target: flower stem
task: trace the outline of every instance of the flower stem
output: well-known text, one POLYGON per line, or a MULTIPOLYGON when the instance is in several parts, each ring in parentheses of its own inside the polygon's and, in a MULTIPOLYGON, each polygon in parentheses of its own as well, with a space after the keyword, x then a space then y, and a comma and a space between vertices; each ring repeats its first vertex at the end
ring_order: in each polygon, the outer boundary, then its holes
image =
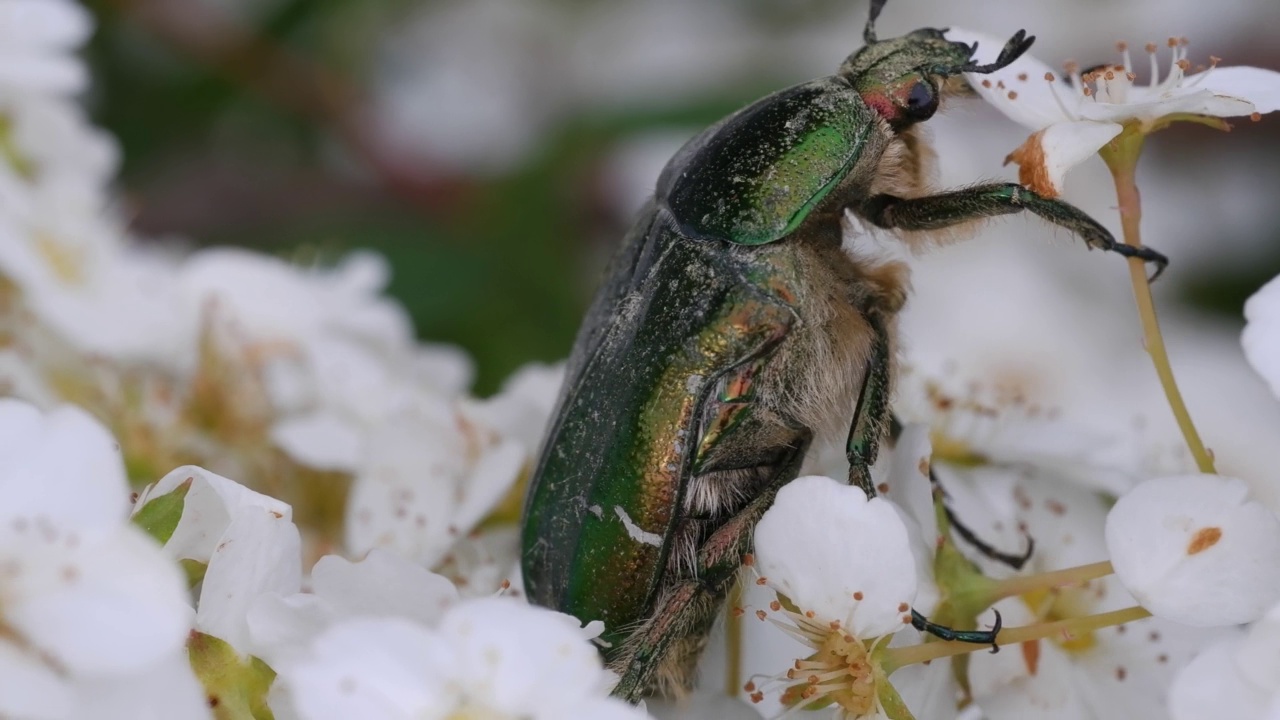
MULTIPOLYGON (((1200 471, 1207 473, 1215 473, 1212 456, 1205 447, 1195 427, 1176 383, 1158 322, 1144 262, 1137 258, 1129 258, 1128 262, 1135 299, 1143 329, 1145 347, 1153 363, 1171 410, 1200 471)), ((1143 133, 1126 131, 1099 153, 1110 169, 1115 183, 1124 243, 1138 248, 1142 245, 1140 236, 1141 204, 1139 191, 1136 182, 1136 165, 1144 137, 1143 133)))
POLYGON ((740 608, 743 600, 742 578, 739 582, 734 584, 730 594, 727 609, 725 632, 726 667, 725 674, 725 694, 731 697, 736 697, 741 689, 742 624, 742 618, 734 609, 740 608))
POLYGON ((1091 580, 1112 574, 1114 570, 1109 560, 1051 572, 1022 576, 1016 576, 993 582, 988 590, 991 594, 990 600, 992 604, 998 600, 1044 589, 1082 584, 1091 580))
MULTIPOLYGON (((1069 640, 1082 634, 1106 627, 1119 625, 1149 617, 1151 613, 1138 605, 1129 608, 1083 617, 1003 629, 996 638, 997 645, 1004 646, 1055 637, 1069 640)), ((895 648, 889 648, 884 651, 882 665, 888 673, 907 665, 984 650, 987 646, 957 641, 945 641, 895 648)))

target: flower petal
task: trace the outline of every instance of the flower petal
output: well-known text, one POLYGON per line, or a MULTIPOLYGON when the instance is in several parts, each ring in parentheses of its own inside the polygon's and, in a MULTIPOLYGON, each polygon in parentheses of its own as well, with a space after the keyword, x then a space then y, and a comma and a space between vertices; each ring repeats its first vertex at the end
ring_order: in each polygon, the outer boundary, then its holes
POLYGON ((81 533, 114 527, 123 521, 127 507, 128 487, 119 445, 103 425, 80 408, 67 405, 46 413, 25 402, 0 398, 0 494, 4 499, 0 506, 0 521, 6 522, 14 518, 41 518, 81 533))
POLYGON ((351 421, 331 412, 319 411, 285 419, 273 425, 270 438, 290 457, 305 466, 325 471, 353 473, 357 470, 364 451, 364 440, 361 434, 361 428, 351 421))
POLYGON ((1244 307, 1246 326, 1240 338, 1246 358, 1257 373, 1267 381, 1273 393, 1280 397, 1280 276, 1266 284, 1249 298, 1244 307))
POLYGON ((1280 73, 1273 70, 1246 66, 1234 66, 1232 67, 1218 67, 1206 72, 1188 77, 1182 84, 1210 91, 1215 95, 1241 99, 1252 104, 1258 113, 1269 113, 1280 109, 1280 73))
POLYGON ((253 602, 262 594, 272 592, 285 595, 298 592, 301 585, 301 555, 300 538, 296 525, 264 509, 246 511, 231 522, 210 559, 203 583, 197 614, 197 626, 203 631, 225 641, 244 655, 251 651, 247 614, 253 602))
MULTIPOLYGON (((1024 54, 1009 65, 990 74, 965 73, 965 78, 978 94, 1009 118, 1030 129, 1037 130, 1059 122, 1076 119, 1067 115, 1059 101, 1074 109, 1077 95, 1069 89, 1059 93, 1059 99, 1055 99, 1051 82, 1045 79, 1047 73, 1054 73, 1051 68, 1028 54, 1024 54)), ((945 34, 948 40, 972 44, 976 42, 980 45, 974 60, 992 63, 1007 40, 960 28, 952 28, 945 34)), ((1063 82, 1059 79, 1052 82, 1063 82)))
POLYGON ((365 615, 406 617, 430 626, 438 620, 442 612, 458 600, 457 590, 447 579, 405 559, 393 551, 376 548, 362 561, 354 563, 335 555, 325 556, 318 561, 312 571, 312 590, 332 604, 337 611, 349 616, 365 615))
POLYGON ((57 670, 44 662, 37 652, 26 652, 7 641, 0 641, 0 717, 31 718, 45 719, 70 717, 74 707, 74 690, 67 678, 61 676, 57 670))
POLYGON ((286 663, 277 668, 280 680, 302 720, 347 720, 351 718, 383 718, 387 720, 447 717, 453 705, 444 678, 436 669, 451 664, 452 655, 436 634, 410 621, 398 618, 353 619, 334 626, 318 637, 306 659, 286 663))
POLYGON ((1173 720, 1200 720, 1213 717, 1232 718, 1264 718, 1268 700, 1267 693, 1247 680, 1237 664, 1237 653, 1242 643, 1240 636, 1212 644, 1181 670, 1170 687, 1169 706, 1173 720))
POLYGON ((1024 144, 1012 152, 1007 159, 1019 164, 1019 181, 1032 190, 1047 197, 1056 197, 1062 193, 1066 174, 1068 170, 1092 156, 1123 130, 1121 125, 1110 122, 1085 121, 1061 122, 1049 126, 1031 135, 1024 144))
POLYGON ((149 667, 124 677, 97 677, 80 681, 77 686, 80 707, 76 717, 91 717, 95 720, 207 720, 213 717, 209 707, 209 699, 192 669, 186 648, 178 647, 174 653, 149 667))
POLYGON ((71 542, 75 536, 69 532, 57 546, 27 547, 20 559, 5 560, 14 573, 6 578, 4 621, 69 673, 102 674, 131 672, 181 648, 192 623, 185 582, 176 565, 166 557, 153 540, 136 528, 125 525, 96 542, 71 542))
POLYGON ((472 697, 483 697, 498 716, 551 718, 568 717, 569 711, 595 695, 603 696, 611 676, 603 669, 598 651, 584 636, 579 623, 571 617, 507 598, 481 598, 457 605, 445 614, 440 623, 439 632, 458 652, 451 666, 436 671, 448 676, 472 697))
POLYGON ((292 509, 288 504, 249 489, 240 484, 198 466, 188 465, 174 469, 159 481, 142 492, 135 505, 135 510, 142 508, 150 500, 173 491, 190 479, 192 484, 185 499, 182 517, 164 548, 173 556, 180 559, 191 559, 207 563, 231 522, 244 513, 259 513, 264 510, 287 520, 292 517, 292 509))
POLYGON ((1107 517, 1105 535, 1117 576, 1140 603, 1157 616, 1198 627, 1238 624, 1255 620, 1280 598, 1280 530, 1280 519, 1261 504, 1248 498, 1248 486, 1239 479, 1208 475, 1195 475, 1147 480, 1118 501, 1107 517))
POLYGON ((1249 102, 1236 98, 1217 95, 1207 90, 1190 90, 1183 88, 1149 100, 1124 103, 1086 102, 1080 106, 1079 113, 1082 118, 1099 121, 1123 122, 1134 119, 1152 123, 1162 117, 1181 113, 1219 117, 1246 116, 1254 112, 1254 106, 1249 102))
POLYGON ((862 639, 888 634, 903 627, 904 606, 914 602, 918 583, 906 525, 888 501, 881 498, 868 500, 862 490, 820 475, 795 479, 780 491, 773 506, 765 514, 754 531, 758 570, 778 592, 782 593, 803 610, 812 611, 827 621, 837 620, 862 639))

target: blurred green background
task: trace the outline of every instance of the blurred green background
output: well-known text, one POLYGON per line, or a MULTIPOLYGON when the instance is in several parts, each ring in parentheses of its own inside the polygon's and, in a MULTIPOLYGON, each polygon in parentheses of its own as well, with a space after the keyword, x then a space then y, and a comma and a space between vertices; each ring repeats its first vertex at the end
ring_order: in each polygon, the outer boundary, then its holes
MULTIPOLYGON (((245 245, 305 262, 330 260, 352 247, 369 247, 386 254, 395 269, 390 291, 409 308, 421 338, 460 344, 478 363, 477 393, 488 394, 520 363, 564 358, 601 266, 628 223, 637 194, 626 178, 655 170, 681 136, 766 92, 833 69, 859 42, 865 3, 828 0, 675 3, 574 0, 240 0, 99 0, 88 3, 99 23, 87 54, 95 77, 89 105, 95 120, 118 138, 123 151, 121 188, 134 231, 151 242, 245 245), (445 130, 405 143, 416 122, 396 107, 417 102, 422 130, 449 124, 458 143, 445 130)), ((1245 123, 1229 139, 1199 127, 1176 128, 1147 159, 1157 182, 1198 162, 1210 162, 1201 175, 1168 181, 1200 183, 1205 204, 1255 216, 1253 222, 1224 223, 1188 261, 1174 254, 1179 297, 1237 323, 1244 298, 1280 270, 1280 208, 1271 200, 1280 186, 1280 120, 1245 123), (1233 173, 1227 155, 1243 167, 1244 181, 1215 178, 1213 172, 1233 173)), ((1115 38, 1142 33, 1163 38, 1166 23, 1188 25, 1214 42, 1195 45, 1234 61, 1280 68, 1280 58, 1266 29, 1280 2, 1241 2, 1219 6, 1176 2, 947 3, 892 0, 881 25, 897 33, 935 14, 994 32, 1042 23, 1040 50, 1080 49, 1082 65, 1108 60, 1115 38), (1099 13, 1110 13, 1116 27, 1099 32, 1099 13)))

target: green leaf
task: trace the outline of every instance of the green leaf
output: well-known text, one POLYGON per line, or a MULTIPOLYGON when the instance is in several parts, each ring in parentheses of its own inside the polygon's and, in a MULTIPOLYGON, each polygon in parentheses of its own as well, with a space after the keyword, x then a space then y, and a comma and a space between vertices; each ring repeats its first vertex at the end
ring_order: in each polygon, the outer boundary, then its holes
POLYGON ((189 478, 172 491, 152 499, 134 514, 132 521, 148 534, 163 545, 170 539, 182 516, 185 503, 185 498, 193 483, 193 478, 189 478))
POLYGON ((209 566, 205 563, 189 558, 185 558, 178 561, 186 576, 189 588, 193 588, 197 585, 202 582, 209 566))
POLYGON ((276 672, 257 657, 242 658, 230 644, 215 637, 194 630, 190 635, 187 644, 190 662, 197 677, 205 689, 216 720, 274 720, 274 716, 267 704, 267 694, 276 676, 276 672))

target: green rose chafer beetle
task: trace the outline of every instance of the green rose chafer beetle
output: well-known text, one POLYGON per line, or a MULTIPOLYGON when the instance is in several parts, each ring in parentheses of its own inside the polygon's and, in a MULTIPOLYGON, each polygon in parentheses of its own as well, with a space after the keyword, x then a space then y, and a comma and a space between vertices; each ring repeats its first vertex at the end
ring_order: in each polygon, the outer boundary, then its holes
POLYGON ((606 626, 600 641, 606 661, 621 677, 614 694, 633 701, 652 689, 677 690, 688 686, 701 647, 751 545, 752 530, 780 488, 795 477, 814 438, 845 437, 851 480, 873 496, 869 470, 890 424, 889 403, 895 360, 895 319, 907 296, 907 268, 898 262, 844 248, 842 221, 847 211, 876 228, 898 230, 911 247, 937 241, 936 233, 974 220, 1028 210, 1099 248, 1155 263, 1157 276, 1167 261, 1153 250, 1118 244, 1102 226, 1075 207, 1011 183, 987 183, 935 194, 926 187, 931 150, 916 129, 936 112, 944 93, 965 88, 960 73, 987 73, 1010 64, 1035 38, 1015 33, 992 65, 974 62, 976 47, 946 40, 943 30, 925 28, 895 39, 877 40, 873 25, 885 0, 872 0, 864 47, 847 58, 836 74, 778 91, 726 117, 688 142, 663 170, 654 195, 627 236, 584 320, 569 361, 565 384, 529 487, 522 527, 522 571, 530 601, 606 626))

